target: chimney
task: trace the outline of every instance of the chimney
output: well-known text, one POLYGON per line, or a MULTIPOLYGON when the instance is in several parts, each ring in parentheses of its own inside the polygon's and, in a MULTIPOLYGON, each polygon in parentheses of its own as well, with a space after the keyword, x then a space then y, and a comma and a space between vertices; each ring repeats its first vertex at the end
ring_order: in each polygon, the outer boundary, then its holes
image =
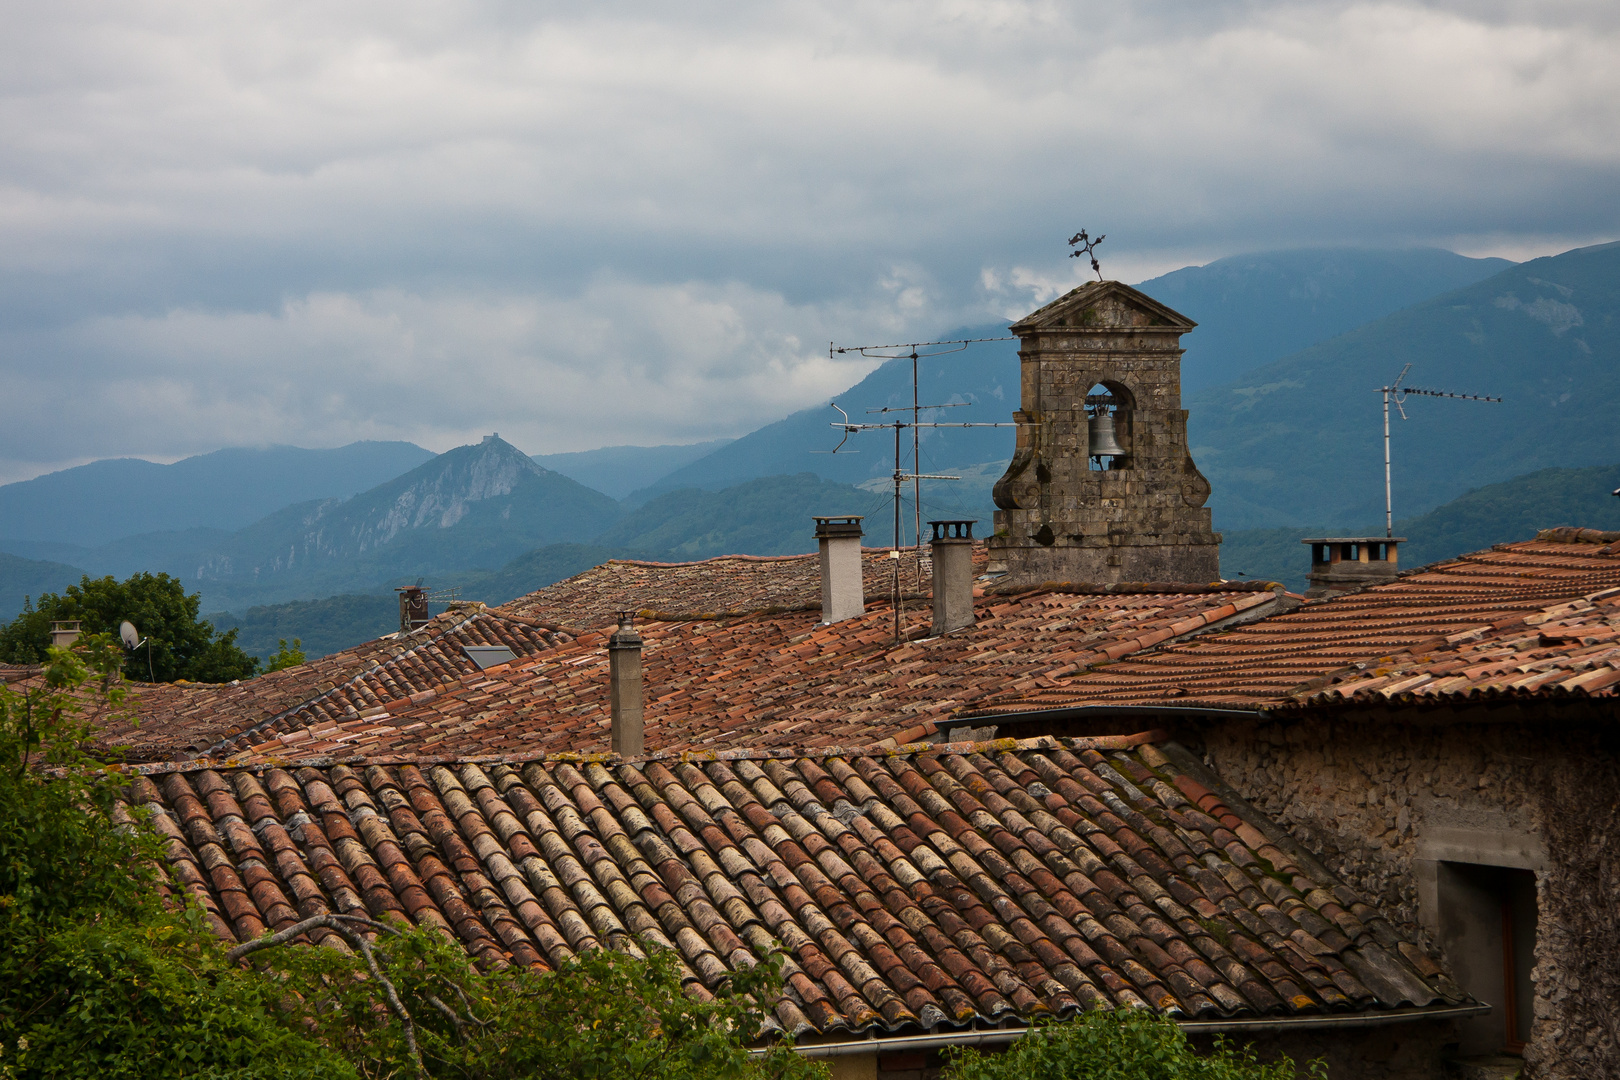
POLYGON ((862 527, 860 515, 840 515, 828 517, 815 516, 815 536, 818 541, 820 556, 822 625, 864 615, 863 568, 861 550, 862 527))
POLYGON ((1397 548, 1406 538, 1382 537, 1303 538, 1302 543, 1311 545, 1312 563, 1309 576, 1310 586, 1306 593, 1307 598, 1321 598, 1391 581, 1399 575, 1397 548))
POLYGON ((407 634, 425 625, 430 619, 426 592, 419 581, 417 585, 397 588, 399 595, 400 619, 400 633, 407 634))
POLYGON ((52 623, 51 636, 52 647, 60 648, 69 648, 77 641, 81 633, 81 623, 78 619, 69 621, 56 621, 52 623))
POLYGON ((931 636, 938 636, 960 628, 972 625, 975 621, 972 592, 973 577, 972 556, 973 543, 972 532, 973 520, 929 521, 934 531, 931 543, 933 610, 931 636))
POLYGON ((643 723, 642 653, 643 640, 634 628, 632 611, 621 611, 619 615, 619 627, 609 639, 611 738, 611 750, 625 757, 639 757, 644 750, 643 723))

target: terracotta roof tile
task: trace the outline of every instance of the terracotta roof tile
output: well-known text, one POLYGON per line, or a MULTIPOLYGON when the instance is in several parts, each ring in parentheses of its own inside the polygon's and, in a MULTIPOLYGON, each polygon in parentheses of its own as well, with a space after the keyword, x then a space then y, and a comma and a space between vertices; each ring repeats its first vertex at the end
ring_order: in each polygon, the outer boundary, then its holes
MULTIPOLYGON (((1056 685, 1056 678, 1166 639, 1176 627, 1196 627, 1279 602, 1272 591, 1232 586, 1173 593, 1038 591, 978 602, 979 622, 940 638, 925 639, 930 616, 925 604, 905 612, 902 643, 894 645, 892 609, 878 605, 859 618, 818 626, 819 609, 713 620, 652 621, 643 624, 646 739, 650 748, 703 750, 743 746, 811 746, 914 741, 934 731, 936 722, 973 703, 1016 686, 1056 685)), ((346 756, 406 752, 468 754, 607 749, 609 720, 606 640, 600 632, 587 632, 519 661, 440 684, 432 694, 401 695, 366 716, 305 708, 275 716, 215 745, 212 757, 243 762, 320 755, 346 756)))
MULTIPOLYGON (((820 610, 819 555, 809 554, 781 557, 729 555, 691 563, 665 563, 617 559, 504 604, 495 611, 569 627, 600 628, 613 624, 618 611, 631 610, 667 621, 682 615, 712 620, 716 615, 792 611, 820 610)), ((891 549, 868 549, 862 551, 865 597, 874 602, 891 598, 897 569, 903 597, 927 596, 931 586, 931 562, 928 556, 903 548, 899 560, 890 560, 891 549)), ((987 553, 982 541, 974 546, 974 567, 981 572, 987 563, 987 553)))
POLYGON ((571 634, 526 618, 481 610, 451 610, 408 635, 391 635, 305 664, 230 684, 165 684, 135 686, 135 716, 105 718, 102 738, 106 744, 130 746, 133 760, 163 760, 204 754, 225 740, 248 737, 258 728, 278 724, 301 731, 336 732, 342 722, 359 726, 384 713, 386 703, 413 696, 428 699, 448 683, 459 686, 466 680, 477 681, 481 671, 463 650, 468 645, 502 645, 523 660, 572 642, 571 634))
POLYGON ((966 712, 986 715, 1091 705, 1190 705, 1267 709, 1375 701, 1432 702, 1514 697, 1613 696, 1620 694, 1620 553, 1581 537, 1590 530, 1550 530, 1534 541, 1504 545, 1423 569, 1385 585, 1315 603, 1255 623, 1132 654, 1051 685, 1003 694, 966 712))
POLYGON ((928 1029, 1141 1004, 1184 1018, 1308 1015, 1459 1004, 1465 995, 1363 900, 1296 850, 1267 820, 1242 818, 1190 775, 1179 750, 1147 735, 1086 740, 1041 739, 873 750, 757 751, 636 759, 569 755, 473 759, 392 758, 367 764, 219 769, 202 763, 133 767, 129 801, 154 809, 175 884, 197 894, 220 936, 238 942, 319 911, 359 911, 439 927, 484 965, 551 966, 588 947, 675 948, 694 987, 709 991, 776 940, 790 953, 776 1024, 801 1035, 928 1029))

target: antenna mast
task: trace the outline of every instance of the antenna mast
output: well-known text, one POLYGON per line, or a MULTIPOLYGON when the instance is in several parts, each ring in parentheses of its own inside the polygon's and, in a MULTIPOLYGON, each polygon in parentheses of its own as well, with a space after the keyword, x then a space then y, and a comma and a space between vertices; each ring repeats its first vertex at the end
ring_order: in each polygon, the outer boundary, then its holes
POLYGON ((829 343, 829 356, 852 353, 879 359, 911 359, 913 405, 868 410, 869 413, 910 412, 910 422, 900 420, 884 423, 851 423, 848 414, 834 403, 830 406, 841 413, 843 420, 829 425, 843 429, 844 437, 831 453, 837 454, 851 434, 865 430, 894 429, 893 512, 893 547, 890 559, 894 561, 892 580, 895 642, 899 643, 902 635, 901 614, 900 565, 902 491, 907 479, 913 487, 916 568, 920 576, 921 522, 920 484, 921 479, 955 480, 961 477, 920 473, 920 428, 1016 427, 1016 423, 970 422, 924 422, 919 419, 922 409, 960 407, 970 404, 966 402, 920 406, 918 368, 919 359, 963 351, 972 343, 1016 340, 1011 337, 988 338, 842 347, 829 343), (913 469, 908 473, 904 470, 901 451, 902 432, 906 427, 913 431, 913 469), (956 346, 923 353, 917 350, 934 346, 956 346), (881 350, 905 349, 902 353, 886 353, 881 350))
POLYGON ((1386 498, 1386 537, 1393 537, 1390 438, 1390 406, 1392 399, 1402 420, 1408 419, 1404 411, 1404 400, 1409 396, 1414 395, 1500 403, 1504 399, 1493 396, 1466 394, 1430 389, 1400 386, 1413 364, 1407 363, 1393 382, 1378 389, 1382 396, 1384 465, 1386 498))

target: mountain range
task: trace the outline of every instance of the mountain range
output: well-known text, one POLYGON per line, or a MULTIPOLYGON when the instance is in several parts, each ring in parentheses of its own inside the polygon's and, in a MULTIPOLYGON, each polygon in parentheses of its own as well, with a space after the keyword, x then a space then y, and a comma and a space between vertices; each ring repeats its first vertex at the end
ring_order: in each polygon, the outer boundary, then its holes
POLYGON ((555 471, 616 499, 624 499, 635 491, 653 484, 673 470, 709 454, 730 443, 732 439, 718 439, 688 445, 632 446, 614 446, 585 451, 533 455, 533 460, 542 467, 555 471))
MULTIPOLYGON (((1407 539, 1398 552, 1402 568, 1414 568, 1501 543, 1532 539, 1539 530, 1569 525, 1620 532, 1620 499, 1611 494, 1620 486, 1620 464, 1582 468, 1550 468, 1475 489, 1431 511, 1394 522, 1394 535, 1407 539)), ((1225 533, 1220 557, 1223 575, 1280 581, 1295 589, 1304 589, 1310 562, 1302 538, 1332 534, 1331 528, 1298 526, 1225 533)), ((1383 535, 1382 528, 1365 535, 1383 535)))
POLYGON ((335 449, 313 450, 284 446, 225 449, 165 465, 138 459, 102 460, 0 487, 0 538, 10 541, 66 542, 93 548, 128 536, 203 527, 231 532, 294 503, 317 499, 347 498, 392 479, 434 457, 432 452, 408 442, 357 442, 335 449))
MULTIPOLYGON (((1513 267, 1503 259, 1472 259, 1441 250, 1304 249, 1239 256, 1179 270, 1136 286, 1201 324, 1183 339, 1183 393, 1218 383, 1417 304, 1513 267)), ((838 454, 829 454, 840 436, 832 424, 840 415, 828 405, 818 405, 765 426, 669 473, 630 498, 635 502, 682 486, 717 490, 756 477, 809 470, 824 478, 878 489, 894 469, 893 444, 886 432, 853 434, 838 454)), ((967 404, 974 407, 932 410, 924 419, 941 422, 1006 422, 1019 402, 1017 342, 990 341, 918 361, 918 400, 926 404, 967 404)), ((990 488, 1011 453, 1014 433, 1008 428, 922 429, 921 472, 963 474, 961 482, 938 481, 924 485, 925 513, 963 513, 988 519, 990 488)), ((835 400, 856 423, 881 419, 870 410, 903 408, 912 404, 912 361, 904 357, 887 361, 835 400)), ((966 339, 1005 337, 1006 322, 956 328, 942 337, 966 339)), ((902 445, 908 468, 911 447, 902 445)))
MULTIPOLYGON (((269 635, 292 619, 368 625, 392 609, 377 594, 420 575, 495 603, 615 556, 689 560, 729 552, 769 554, 811 550, 810 513, 863 513, 873 544, 889 540, 894 443, 888 431, 840 431, 838 411, 824 406, 801 411, 738 439, 684 447, 620 447, 531 458, 496 437, 437 456, 409 443, 359 443, 332 451, 230 450, 165 465, 127 461, 100 462, 0 488, 0 615, 8 618, 27 596, 76 581, 78 575, 167 570, 203 593, 205 611, 259 611, 249 622, 269 635), (363 600, 288 615, 276 606, 347 595, 363 600)), ((1579 468, 1620 462, 1620 428, 1606 420, 1619 397, 1620 245, 1605 245, 1516 266, 1436 252, 1286 252, 1229 259, 1153 279, 1142 286, 1201 322, 1185 339, 1188 372, 1241 363, 1244 352, 1267 361, 1238 380, 1187 394, 1195 459, 1213 482, 1216 525, 1227 532, 1226 572, 1303 581, 1303 532, 1371 529, 1383 518, 1377 387, 1411 360, 1410 384, 1488 391, 1509 398, 1504 405, 1411 397, 1393 422, 1396 506, 1412 539, 1402 559, 1438 557, 1548 524, 1555 493, 1591 487, 1579 468), (1492 486, 1550 465, 1557 468, 1498 497, 1492 486), (1415 293, 1465 283, 1394 311, 1415 293), (1445 520, 1423 516, 1450 499, 1445 520)), ((920 400, 944 423, 1007 421, 1019 395, 1014 342, 987 342, 918 361, 920 400)), ((921 517, 974 516, 989 531, 989 491, 1011 449, 1010 427, 922 429, 921 465, 962 479, 925 482, 921 517)), ((854 424, 885 419, 866 410, 910 406, 912 364, 890 358, 836 400, 854 424)), ((960 328, 946 337, 1001 337, 1003 325, 960 328)), ((914 511, 906 490, 902 536, 909 543, 914 511)))
POLYGON ((1515 264, 1500 258, 1469 258, 1437 248, 1395 250, 1330 248, 1277 251, 1227 257, 1203 266, 1181 269, 1142 283, 1137 288, 1201 324, 1184 342, 1187 352, 1182 365, 1182 394, 1226 384, 1253 369, 1387 315, 1505 271, 1515 264))
POLYGON ((1378 320, 1248 373, 1236 383, 1195 393, 1186 398, 1192 455, 1212 484, 1216 527, 1227 530, 1309 524, 1357 532, 1382 525, 1384 514, 1380 386, 1389 384, 1411 363, 1405 385, 1500 396, 1502 404, 1413 396, 1404 401, 1405 420, 1392 408, 1391 447, 1396 516, 1420 514, 1471 489, 1544 468, 1601 465, 1620 461, 1620 425, 1614 417, 1620 398, 1620 242, 1533 260, 1378 320))

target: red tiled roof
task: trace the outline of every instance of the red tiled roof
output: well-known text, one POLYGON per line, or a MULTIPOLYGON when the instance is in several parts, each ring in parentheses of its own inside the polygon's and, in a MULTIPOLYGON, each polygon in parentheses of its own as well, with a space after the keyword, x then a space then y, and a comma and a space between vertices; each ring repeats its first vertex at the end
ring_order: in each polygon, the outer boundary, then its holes
POLYGON ((108 745, 128 745, 135 760, 164 760, 204 753, 224 740, 242 737, 267 724, 316 725, 372 715, 381 703, 455 682, 480 671, 464 652, 464 646, 505 646, 522 660, 571 642, 572 636, 530 620, 486 610, 448 610, 411 634, 386 637, 301 665, 233 684, 169 684, 136 686, 134 718, 107 717, 101 738, 108 745))
POLYGON ((364 766, 216 768, 196 763, 137 767, 128 792, 166 837, 171 881, 197 897, 221 937, 240 942, 328 911, 401 918, 445 931, 483 965, 554 965, 585 948, 676 949, 693 993, 704 994, 778 940, 790 953, 776 1023, 799 1036, 959 1027, 1142 1004, 1184 1018, 1312 1016, 1458 1004, 1465 995, 1368 903, 1227 791, 1184 750, 1146 735, 1086 740, 1037 740, 860 750, 655 756, 633 761, 575 755, 480 760, 393 759, 364 766))
POLYGON ((41 674, 43 667, 37 664, 16 664, 0 663, 0 684, 7 685, 31 679, 41 674))
MULTIPOLYGON (((712 618, 717 615, 808 610, 820 610, 820 558, 817 554, 775 557, 731 555, 690 563, 664 563, 616 559, 502 605, 494 610, 568 627, 597 628, 613 624, 618 611, 631 610, 649 615, 712 618)), ((894 570, 898 562, 903 597, 927 596, 931 588, 931 564, 926 553, 919 558, 906 548, 897 561, 889 559, 891 549, 863 549, 864 592, 869 602, 885 602, 892 596, 894 570)), ((976 573, 983 570, 988 557, 981 541, 973 548, 976 573)))
MULTIPOLYGON (((819 610, 713 621, 643 623, 646 742, 651 748, 708 750, 744 746, 829 746, 911 741, 934 731, 934 721, 992 694, 1050 685, 1063 675, 1279 602, 1276 593, 1248 587, 1189 586, 1185 593, 1042 591, 977 600, 978 624, 937 638, 923 639, 931 616, 925 605, 906 612, 906 641, 894 646, 892 609, 879 606, 860 618, 818 626, 819 610)), ((609 742, 608 665, 604 634, 594 632, 521 662, 380 703, 363 716, 288 714, 221 744, 212 756, 242 761, 298 756, 420 752, 465 754, 606 750, 609 742)))
POLYGON ((1439 700, 1502 695, 1616 695, 1620 662, 1620 546, 1567 540, 1577 530, 1551 530, 1532 541, 1498 546, 1404 576, 1395 582, 1313 604, 1259 622, 1133 655, 1065 680, 1059 685, 1003 695, 974 711, 984 715, 1092 705, 1206 705, 1262 709, 1357 700, 1439 700))

